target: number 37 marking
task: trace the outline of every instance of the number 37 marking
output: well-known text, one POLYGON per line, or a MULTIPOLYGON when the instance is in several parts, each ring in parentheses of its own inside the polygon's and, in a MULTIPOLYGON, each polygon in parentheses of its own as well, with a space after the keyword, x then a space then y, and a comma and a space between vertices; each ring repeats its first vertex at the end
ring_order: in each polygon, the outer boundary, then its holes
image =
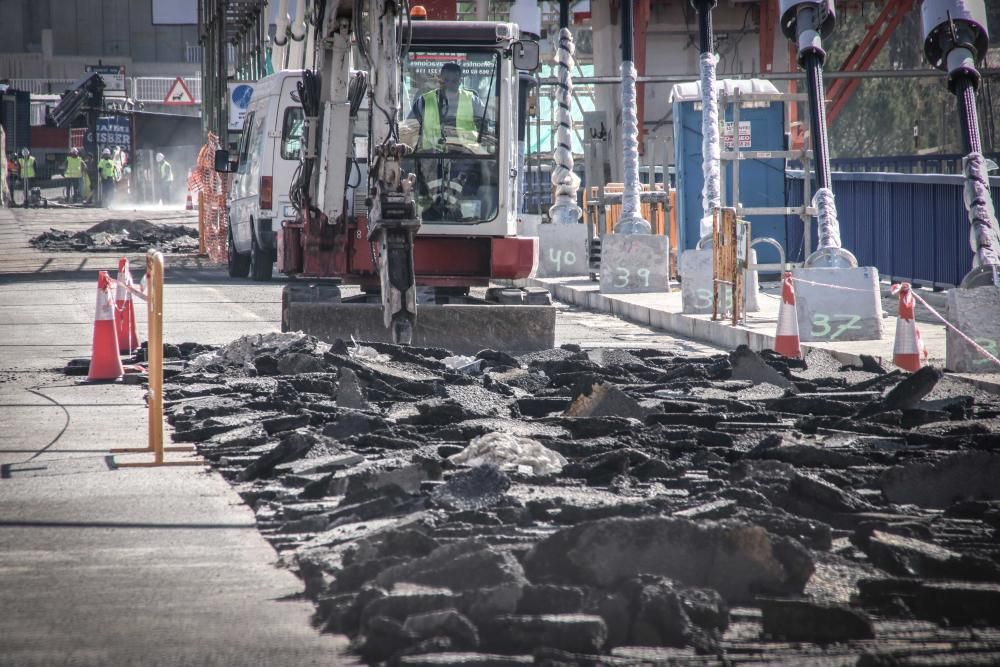
POLYGON ((829 315, 821 313, 814 313, 812 324, 812 336, 819 338, 829 338, 831 341, 836 339, 848 330, 859 330, 863 328, 860 325, 861 316, 846 314, 839 314, 829 315), (831 324, 831 320, 838 321, 848 320, 838 325, 835 330, 831 324))

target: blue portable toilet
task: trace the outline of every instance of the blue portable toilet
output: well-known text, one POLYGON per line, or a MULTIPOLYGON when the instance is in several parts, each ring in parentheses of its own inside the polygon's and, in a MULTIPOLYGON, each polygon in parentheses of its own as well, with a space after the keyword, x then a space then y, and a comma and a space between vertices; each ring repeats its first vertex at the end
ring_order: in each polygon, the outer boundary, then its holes
MULTIPOLYGON (((702 98, 700 81, 674 85, 671 95, 673 112, 678 226, 678 246, 681 250, 695 248, 699 239, 700 221, 703 216, 702 191, 704 182, 702 152, 702 98)), ((781 102, 761 103, 746 102, 740 107, 740 122, 744 129, 733 133, 734 137, 740 136, 742 149, 757 151, 786 151, 785 124, 785 104, 781 102), (750 146, 745 144, 748 133, 750 146)), ((743 207, 786 207, 785 162, 782 158, 742 160, 740 170, 740 199, 743 207)), ((788 256, 785 215, 749 215, 752 237, 772 237, 782 245, 788 256)), ((729 94, 740 92, 780 93, 769 81, 759 79, 747 80, 726 80, 718 80, 718 89, 729 94)), ((723 206, 732 206, 732 162, 723 162, 723 206)), ((773 246, 762 244, 755 247, 760 263, 776 263, 780 259, 773 246)), ((732 104, 719 105, 720 118, 732 123, 732 104)), ((723 152, 727 150, 725 133, 720 132, 723 152)))

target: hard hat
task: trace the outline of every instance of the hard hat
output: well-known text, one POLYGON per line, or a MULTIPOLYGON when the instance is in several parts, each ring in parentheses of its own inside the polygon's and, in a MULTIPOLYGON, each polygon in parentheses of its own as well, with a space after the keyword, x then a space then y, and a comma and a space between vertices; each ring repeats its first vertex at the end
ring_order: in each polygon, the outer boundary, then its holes
POLYGON ((410 14, 410 18, 413 20, 427 20, 428 17, 426 8, 421 5, 415 5, 411 7, 410 14))
POLYGON ((164 154, 162 153, 157 153, 154 159, 158 162, 162 162, 164 159, 164 154))
POLYGON ((111 154, 111 152, 109 148, 104 148, 102 152, 102 156, 110 156, 111 154))
POLYGON ((79 152, 77 148, 76 149, 75 147, 71 149, 71 155, 76 156, 78 156, 79 152))
POLYGON ((23 147, 21 152, 22 156, 27 157, 30 155, 30 151, 27 147, 23 147))

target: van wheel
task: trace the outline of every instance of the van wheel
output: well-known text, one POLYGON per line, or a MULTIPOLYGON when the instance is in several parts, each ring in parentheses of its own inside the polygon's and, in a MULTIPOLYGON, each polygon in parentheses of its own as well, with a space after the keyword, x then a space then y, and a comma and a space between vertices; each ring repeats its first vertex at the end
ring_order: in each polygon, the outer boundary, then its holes
POLYGON ((273 268, 273 263, 270 251, 260 248, 256 240, 256 234, 252 233, 251 239, 252 243, 250 269, 250 276, 253 281, 266 282, 272 280, 273 268))
POLYGON ((241 254, 236 251, 231 229, 228 234, 227 249, 228 273, 230 277, 237 278, 247 278, 250 272, 251 264, 251 256, 248 254, 241 254))

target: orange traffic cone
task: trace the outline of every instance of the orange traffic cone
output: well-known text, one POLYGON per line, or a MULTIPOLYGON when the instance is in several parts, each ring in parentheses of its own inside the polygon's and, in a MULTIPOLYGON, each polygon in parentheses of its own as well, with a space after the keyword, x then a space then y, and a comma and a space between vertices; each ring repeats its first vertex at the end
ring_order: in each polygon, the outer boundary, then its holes
POLYGON ((135 314, 132 294, 125 286, 131 286, 133 282, 127 258, 120 258, 118 266, 116 295, 115 300, 115 321, 117 338, 119 346, 119 352, 131 354, 138 346, 135 321, 135 314))
POLYGON ((793 358, 801 358, 800 340, 795 305, 795 297, 791 272, 785 272, 783 281, 782 296, 778 317, 774 348, 776 352, 786 357, 793 358))
POLYGON ((88 376, 88 380, 114 380, 120 378, 124 373, 119 355, 114 314, 114 303, 111 291, 111 279, 106 271, 99 272, 92 352, 88 376))
POLYGON ((891 293, 899 295, 899 305, 893 354, 893 363, 905 370, 915 372, 921 368, 922 360, 926 360, 928 353, 923 343, 918 329, 915 323, 915 300, 909 283, 904 282, 892 286, 891 293))
POLYGON ((185 210, 190 211, 194 210, 194 207, 191 193, 189 190, 187 194, 186 201, 185 210))

